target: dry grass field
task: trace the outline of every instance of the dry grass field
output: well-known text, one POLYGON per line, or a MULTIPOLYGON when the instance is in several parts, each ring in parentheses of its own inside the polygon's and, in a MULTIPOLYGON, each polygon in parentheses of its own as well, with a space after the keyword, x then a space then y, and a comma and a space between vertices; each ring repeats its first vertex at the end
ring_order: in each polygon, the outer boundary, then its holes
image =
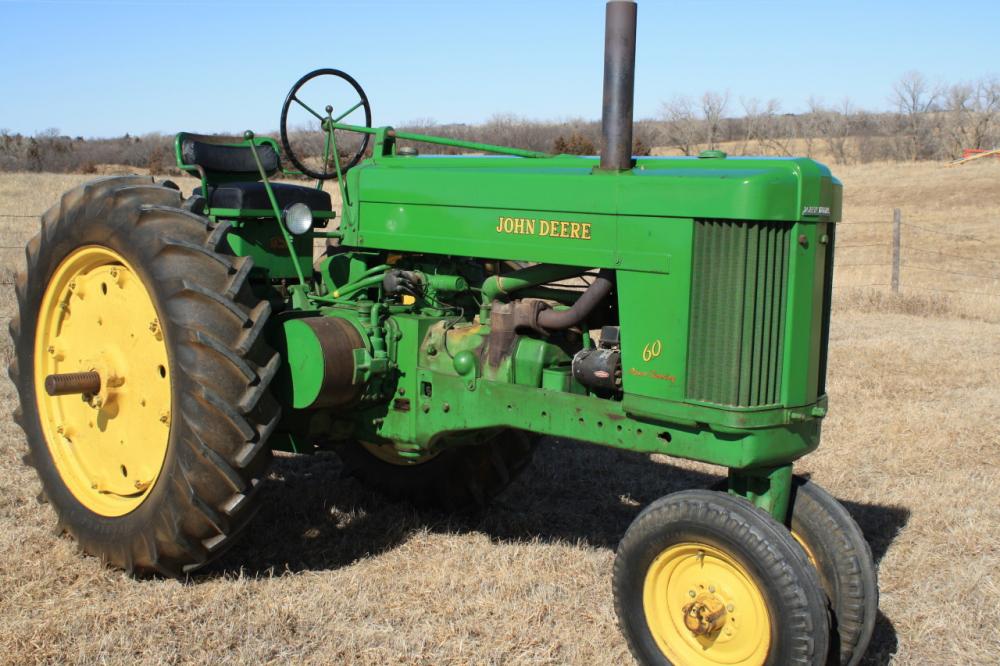
MULTIPOLYGON (((40 488, 31 470, 22 466, 23 434, 9 419, 15 391, 4 377, 0 392, 0 661, 11 663, 212 663, 615 664, 631 662, 613 616, 610 581, 614 547, 637 511, 664 493, 712 484, 719 469, 558 441, 545 442, 528 471, 482 516, 459 517, 423 512, 384 499, 342 476, 336 457, 277 458, 261 511, 246 538, 219 562, 187 581, 135 580, 77 553, 73 541, 53 535, 53 510, 35 500, 40 488)), ((882 609, 866 664, 985 664, 1000 660, 1000 427, 1000 279, 1000 235, 1000 162, 949 169, 940 164, 878 164, 837 169, 845 185, 845 223, 840 230, 829 376, 831 407, 821 448, 796 465, 843 501, 864 530, 878 559, 882 609), (891 208, 904 211, 902 295, 863 285, 887 284, 891 208)), ((84 176, 0 175, 0 213, 37 214, 84 176)), ((33 233, 35 219, 2 218, 0 246, 20 245, 33 233)), ((2 249, 4 277, 22 261, 20 250, 2 249)), ((14 307, 9 285, 0 296, 0 312, 6 319, 14 307)), ((10 341, 3 337, 0 352, 9 357, 10 341)))

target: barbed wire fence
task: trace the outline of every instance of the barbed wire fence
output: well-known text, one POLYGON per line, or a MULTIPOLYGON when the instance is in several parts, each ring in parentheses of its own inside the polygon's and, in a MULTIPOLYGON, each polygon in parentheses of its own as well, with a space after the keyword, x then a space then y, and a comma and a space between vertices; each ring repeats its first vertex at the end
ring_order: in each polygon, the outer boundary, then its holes
POLYGON ((986 243, 991 241, 970 233, 945 230, 904 220, 901 209, 895 207, 891 220, 850 220, 838 223, 838 227, 866 226, 870 227, 892 225, 890 242, 865 240, 837 242, 835 270, 857 267, 880 267, 888 269, 888 281, 862 284, 851 283, 835 284, 834 289, 882 288, 889 287, 894 295, 904 291, 917 291, 985 296, 1000 296, 1000 289, 991 291, 990 287, 1000 287, 1000 259, 973 256, 967 253, 941 249, 931 245, 936 241, 944 240, 986 243), (854 255, 851 250, 866 250, 872 248, 889 249, 889 260, 872 260, 854 255), (948 276, 949 280, 932 286, 913 280, 904 280, 904 268, 908 274, 930 278, 934 276, 948 276), (968 263, 957 268, 953 265, 959 261, 968 263))

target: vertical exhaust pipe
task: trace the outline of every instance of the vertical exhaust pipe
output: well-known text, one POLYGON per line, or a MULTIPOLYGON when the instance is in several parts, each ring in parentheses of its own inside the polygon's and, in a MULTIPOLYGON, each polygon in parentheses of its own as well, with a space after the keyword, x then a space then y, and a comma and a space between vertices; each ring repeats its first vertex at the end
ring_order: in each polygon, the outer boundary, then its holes
POLYGON ((635 0, 608 0, 606 7, 606 23, 602 125, 603 146, 601 152, 600 169, 618 171, 631 169, 633 165, 632 156, 633 111, 637 7, 635 0))

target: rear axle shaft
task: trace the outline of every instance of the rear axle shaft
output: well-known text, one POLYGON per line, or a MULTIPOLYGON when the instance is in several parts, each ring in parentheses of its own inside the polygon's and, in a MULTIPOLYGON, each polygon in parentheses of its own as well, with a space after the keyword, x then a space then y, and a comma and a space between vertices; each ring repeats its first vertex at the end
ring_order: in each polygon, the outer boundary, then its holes
POLYGON ((77 394, 95 394, 99 392, 101 387, 101 376, 95 371, 81 372, 55 374, 47 375, 43 383, 48 396, 57 396, 77 394))

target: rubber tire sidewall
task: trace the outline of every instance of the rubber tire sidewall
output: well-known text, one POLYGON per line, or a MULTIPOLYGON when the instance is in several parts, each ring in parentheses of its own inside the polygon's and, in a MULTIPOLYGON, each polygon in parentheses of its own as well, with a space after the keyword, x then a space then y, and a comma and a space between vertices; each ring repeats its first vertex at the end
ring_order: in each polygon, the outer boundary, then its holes
POLYGON ((860 528, 843 506, 819 485, 807 479, 796 476, 793 487, 791 528, 811 549, 818 561, 817 566, 821 582, 830 600, 836 622, 832 623, 831 647, 837 645, 836 655, 831 655, 830 663, 853 666, 861 660, 873 634, 878 608, 878 593, 877 574, 870 548, 860 528), (847 646, 841 638, 839 622, 845 613, 845 606, 857 592, 861 595, 862 616, 857 636, 847 640, 847 646))

